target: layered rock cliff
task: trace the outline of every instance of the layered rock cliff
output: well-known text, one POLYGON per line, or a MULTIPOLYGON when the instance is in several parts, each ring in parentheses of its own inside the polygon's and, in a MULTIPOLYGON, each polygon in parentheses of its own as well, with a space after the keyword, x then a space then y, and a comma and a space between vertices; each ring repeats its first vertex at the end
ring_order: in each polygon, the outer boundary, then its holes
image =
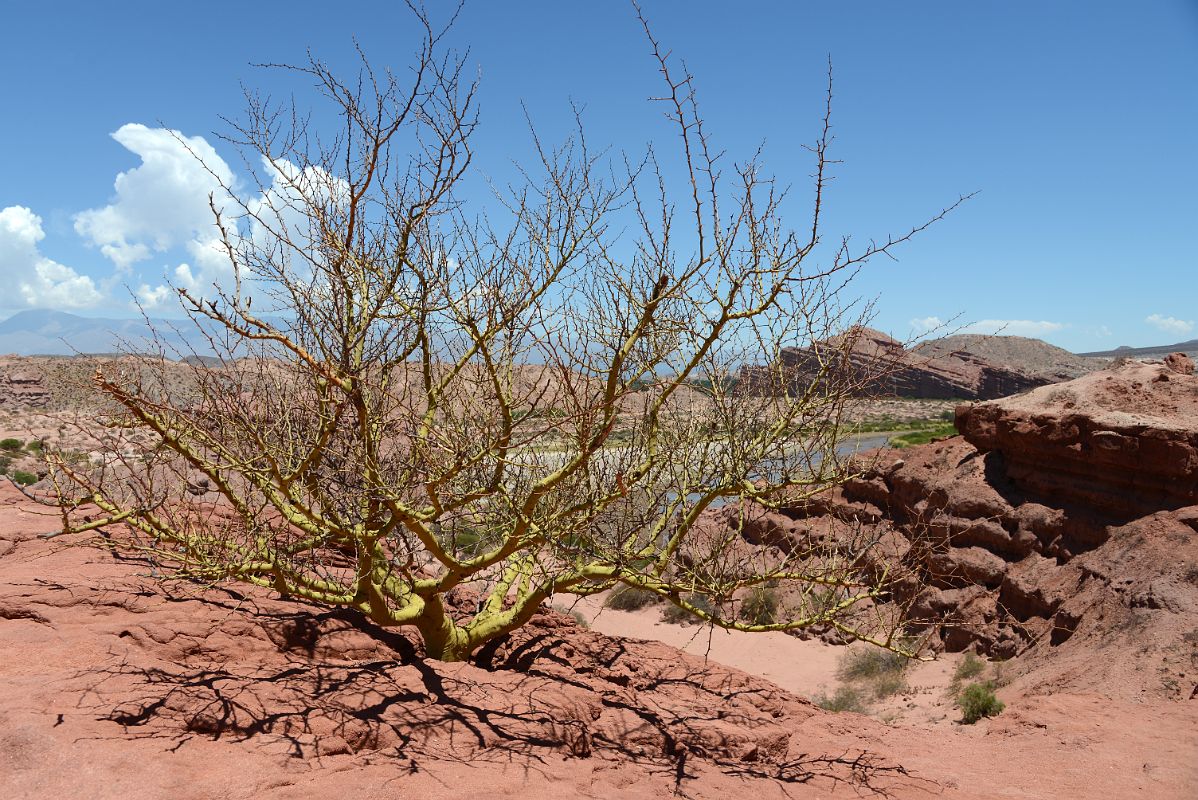
POLYGON ((1194 377, 1167 365, 1129 362, 1112 369, 1092 374, 1059 386, 1042 388, 1021 397, 960 408, 955 423, 965 439, 981 451, 998 451, 1004 456, 1008 477, 1024 490, 1087 506, 1120 519, 1130 519, 1157 511, 1198 504, 1198 394, 1194 377))
MULTIPOLYGON (((804 347, 784 348, 776 364, 769 367, 746 367, 740 374, 741 383, 749 390, 757 393, 797 391, 817 380, 842 383, 860 395, 969 400, 1003 397, 1063 379, 1057 371, 1035 372, 1007 363, 1000 363, 967 350, 947 346, 933 347, 934 343, 911 349, 884 333, 866 327, 856 327, 839 336, 804 347)), ((1000 339, 1015 337, 990 337, 1000 339)))
POLYGON ((902 577, 894 583, 892 599, 915 630, 931 631, 948 650, 972 649, 1001 659, 1027 653, 1026 664, 1078 637, 1089 642, 1076 651, 1092 653, 1095 647, 1123 647, 1138 658, 1106 659, 1081 668, 1056 654, 1050 662, 1062 682, 1108 680, 1114 692, 1150 692, 1182 699, 1198 695, 1198 380, 1182 363, 1127 363, 1060 385, 1041 388, 1018 397, 963 406, 957 412, 958 437, 903 451, 879 450, 858 477, 822 495, 784 510, 750 515, 741 532, 750 542, 786 550, 839 535, 871 536, 879 543, 862 568, 886 567, 902 577))

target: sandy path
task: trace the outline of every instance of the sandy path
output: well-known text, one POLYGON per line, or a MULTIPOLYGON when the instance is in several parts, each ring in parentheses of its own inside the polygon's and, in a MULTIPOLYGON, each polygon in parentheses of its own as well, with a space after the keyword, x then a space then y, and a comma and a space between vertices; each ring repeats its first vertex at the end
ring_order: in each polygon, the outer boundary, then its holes
MULTIPOLYGON (((571 608, 581 613, 592 629, 608 635, 662 642, 697 656, 762 677, 802 697, 813 698, 820 694, 833 694, 838 684, 837 669, 848 648, 780 633, 746 633, 702 626, 669 624, 661 621, 661 606, 652 606, 631 613, 603 607, 604 594, 578 600, 571 608)), ((908 690, 872 704, 872 714, 883 720, 950 726, 959 716, 952 704, 949 688, 953 673, 962 656, 957 654, 944 654, 933 661, 912 664, 907 673, 908 690)))

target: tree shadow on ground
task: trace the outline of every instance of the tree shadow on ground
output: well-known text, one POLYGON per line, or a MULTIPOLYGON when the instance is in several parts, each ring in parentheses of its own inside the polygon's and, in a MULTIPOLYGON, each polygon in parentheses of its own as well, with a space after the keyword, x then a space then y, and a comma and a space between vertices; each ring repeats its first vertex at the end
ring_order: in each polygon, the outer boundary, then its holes
POLYGON ((183 643, 183 658, 133 648, 108 664, 73 679, 81 710, 121 726, 126 737, 160 740, 173 751, 198 738, 229 741, 274 754, 306 759, 360 754, 397 759, 414 770, 426 762, 515 763, 535 771, 551 756, 634 761, 647 771, 672 780, 678 791, 700 774, 695 763, 704 762, 731 775, 793 783, 847 783, 865 795, 890 796, 898 786, 930 785, 899 766, 863 751, 826 754, 794 753, 779 690, 732 672, 637 652, 639 645, 580 630, 531 630, 484 650, 472 665, 425 662, 418 646, 400 633, 383 630, 347 611, 291 611, 285 603, 249 612, 236 592, 208 596, 203 605, 251 617, 268 635, 247 644, 242 658, 236 647, 218 654, 183 643), (325 638, 348 633, 365 636, 378 648, 373 658, 330 658, 325 638))

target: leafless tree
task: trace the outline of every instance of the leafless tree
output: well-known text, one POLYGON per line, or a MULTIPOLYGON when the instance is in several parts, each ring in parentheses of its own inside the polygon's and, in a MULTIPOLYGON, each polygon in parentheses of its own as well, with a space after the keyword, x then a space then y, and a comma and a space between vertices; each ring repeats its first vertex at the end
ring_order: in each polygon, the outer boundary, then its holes
POLYGON ((248 112, 230 137, 250 160, 270 166, 257 197, 213 213, 236 281, 210 298, 179 289, 180 300, 220 355, 219 362, 193 366, 186 398, 168 384, 166 361, 96 374, 95 385, 120 407, 109 419, 120 456, 102 467, 57 459, 55 467, 68 532, 105 530, 182 576, 203 581, 245 581, 314 603, 351 607, 383 626, 415 626, 431 659, 456 660, 528 621, 549 597, 598 593, 620 584, 650 592, 716 626, 760 632, 831 623, 848 634, 896 648, 895 622, 859 615, 887 591, 889 565, 862 535, 786 552, 748 546, 734 528, 707 525, 708 509, 795 502, 847 477, 838 449, 858 380, 831 353, 814 380, 785 392, 737 391, 739 367, 774 363, 783 344, 827 341, 869 312, 845 293, 855 269, 927 226, 856 249, 849 240, 819 247, 831 139, 828 115, 810 149, 813 168, 810 214, 794 229, 780 219, 785 194, 753 156, 735 164, 717 152, 704 129, 691 78, 644 29, 666 91, 659 100, 673 125, 680 174, 651 148, 640 158, 614 158, 590 149, 580 122, 572 138, 552 148, 533 135, 538 157, 518 186, 495 192, 502 214, 475 214, 459 190, 471 163, 477 86, 428 18, 418 14, 424 41, 406 79, 368 64, 349 82, 316 59, 288 71, 312 82, 338 115, 340 129, 320 135, 302 112, 249 95, 248 112), (801 601, 774 620, 744 619, 733 610, 748 591, 781 583, 799 586, 801 601))

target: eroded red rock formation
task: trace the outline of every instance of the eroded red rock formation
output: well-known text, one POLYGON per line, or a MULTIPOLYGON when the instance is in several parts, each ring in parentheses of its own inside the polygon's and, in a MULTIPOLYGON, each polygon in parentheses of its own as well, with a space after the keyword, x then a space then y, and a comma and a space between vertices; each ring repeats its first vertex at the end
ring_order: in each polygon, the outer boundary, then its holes
POLYGON ((39 372, 29 369, 12 369, 0 370, 0 408, 40 409, 46 406, 50 396, 50 391, 45 385, 44 376, 39 372))
POLYGON ((1128 362, 1063 384, 1040 388, 1021 396, 960 407, 956 420, 962 436, 903 451, 881 451, 861 476, 784 513, 761 512, 741 531, 749 541, 781 549, 802 548, 813 540, 863 530, 879 540, 878 562, 903 563, 910 572, 895 588, 894 598, 917 626, 937 623, 944 646, 951 650, 974 649, 1003 659, 1029 652, 1032 660, 1076 637, 1089 642, 1080 647, 1125 646, 1138 658, 1097 660, 1088 679, 1108 675, 1115 691, 1164 693, 1175 698, 1198 697, 1198 654, 1194 645, 1198 611, 1198 377, 1165 364, 1128 362))
POLYGON ((853 384, 855 393, 869 396, 972 400, 1003 397, 1053 382, 1055 378, 994 362, 966 350, 906 349, 902 343, 882 332, 858 326, 841 335, 808 347, 783 349, 774 367, 747 367, 739 373, 742 384, 752 392, 794 391, 812 382, 819 373, 822 365, 830 365, 836 380, 853 384))
POLYGON ((1039 389, 1023 397, 959 408, 955 423, 967 441, 983 452, 997 451, 1005 458, 1007 476, 1023 490, 1094 508, 1115 518, 1130 519, 1163 510, 1198 504, 1198 394, 1192 374, 1176 371, 1169 365, 1130 362, 1056 387, 1039 389))

